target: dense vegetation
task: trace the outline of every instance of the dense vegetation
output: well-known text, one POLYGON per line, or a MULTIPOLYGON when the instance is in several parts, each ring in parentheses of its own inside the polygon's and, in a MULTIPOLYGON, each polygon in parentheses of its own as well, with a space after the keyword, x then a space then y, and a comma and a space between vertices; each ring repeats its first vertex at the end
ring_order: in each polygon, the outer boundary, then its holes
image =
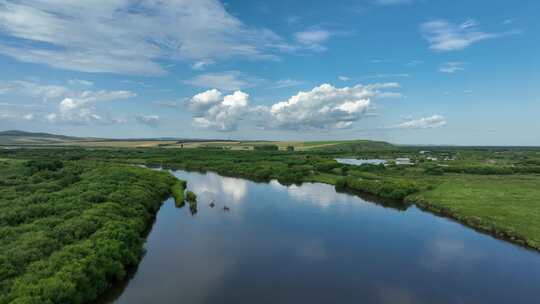
POLYGON ((187 186, 187 185, 186 181, 179 180, 171 186, 171 192, 175 200, 175 205, 178 207, 182 207, 185 203, 185 190, 187 186))
MULTIPOLYGON (((538 148, 464 148, 438 147, 426 152, 414 147, 362 147, 359 142, 344 143, 338 150, 335 143, 317 142, 323 150, 295 151, 277 151, 273 148, 253 151, 222 149, 218 147, 211 149, 102 149, 54 148, 0 150, 0 258, 1 304, 16 299, 50 299, 54 302, 67 302, 87 301, 104 289, 111 280, 122 277, 125 266, 136 263, 141 254, 141 234, 165 195, 172 193, 178 205, 183 206, 187 195, 185 183, 177 182, 164 171, 152 171, 130 165, 135 164, 193 171, 214 171, 223 175, 242 177, 258 181, 277 180, 284 184, 312 181, 330 183, 340 189, 373 194, 379 197, 414 203, 425 209, 452 217, 465 224, 540 250, 540 152, 538 148), (360 158, 376 158, 389 160, 389 165, 366 165, 356 166, 340 164, 333 159, 344 156, 360 158), (399 157, 408 157, 415 165, 407 166, 394 165, 392 160, 399 157)), ((197 212, 196 202, 188 204, 193 215, 197 212)))
POLYGON ((142 254, 143 235, 164 198, 169 195, 175 180, 170 174, 132 166, 86 161, 72 161, 46 160, 40 158, 29 161, 0 159, 0 303, 74 303, 87 302, 94 299, 109 286, 110 282, 124 277, 128 266, 137 264, 142 254))

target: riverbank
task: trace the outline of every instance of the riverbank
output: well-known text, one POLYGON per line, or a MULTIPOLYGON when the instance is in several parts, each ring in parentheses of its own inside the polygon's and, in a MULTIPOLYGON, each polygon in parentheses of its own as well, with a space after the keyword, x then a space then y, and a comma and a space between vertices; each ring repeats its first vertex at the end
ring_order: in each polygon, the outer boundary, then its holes
POLYGON ((540 199, 540 175, 490 176, 455 175, 442 180, 436 188, 406 197, 408 202, 414 203, 422 209, 454 219, 473 228, 493 235, 499 238, 540 251, 540 199))
POLYGON ((340 176, 328 174, 323 174, 305 179, 309 182, 320 182, 330 184, 340 188, 364 192, 384 198, 398 199, 405 204, 413 204, 426 211, 455 220, 467 226, 501 239, 535 250, 540 252, 540 199, 540 175, 534 175, 482 175, 450 174, 433 178, 431 186, 423 189, 416 189, 409 183, 401 185, 390 182, 385 182, 345 180, 340 176))

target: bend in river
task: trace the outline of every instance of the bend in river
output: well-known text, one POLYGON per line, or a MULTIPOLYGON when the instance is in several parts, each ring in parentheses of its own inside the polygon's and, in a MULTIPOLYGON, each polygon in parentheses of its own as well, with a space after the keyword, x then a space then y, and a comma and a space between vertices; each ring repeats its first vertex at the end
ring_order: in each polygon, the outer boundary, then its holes
POLYGON ((477 232, 453 221, 424 212, 414 207, 397 209, 369 202, 357 196, 336 192, 331 185, 308 183, 298 186, 283 186, 276 182, 257 183, 237 178, 223 177, 216 174, 175 171, 177 177, 188 181, 188 188, 198 194, 198 212, 193 216, 188 208, 177 209, 172 199, 167 200, 159 212, 145 246, 147 253, 131 279, 113 289, 106 300, 121 303, 441 303, 532 303, 538 301, 540 281, 540 255, 536 253, 477 232), (226 205, 231 211, 224 211, 226 205))

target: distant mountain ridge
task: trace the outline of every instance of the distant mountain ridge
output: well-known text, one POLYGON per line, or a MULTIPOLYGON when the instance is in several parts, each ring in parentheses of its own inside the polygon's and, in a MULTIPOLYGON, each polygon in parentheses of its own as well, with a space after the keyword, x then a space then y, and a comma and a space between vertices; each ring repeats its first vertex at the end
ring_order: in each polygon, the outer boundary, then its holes
POLYGON ((46 138, 70 139, 72 140, 83 139, 83 138, 64 135, 60 135, 48 133, 40 132, 30 132, 18 130, 9 130, 5 131, 0 131, 0 136, 5 137, 3 136, 22 137, 30 137, 37 138, 41 137, 46 138))
POLYGON ((380 141, 364 140, 330 141, 291 142, 283 141, 249 140, 217 139, 183 138, 168 137, 148 138, 110 138, 80 137, 54 134, 42 132, 32 132, 17 130, 8 130, 6 131, 0 131, 0 145, 17 146, 70 146, 103 147, 191 147, 217 146, 227 149, 236 147, 242 149, 259 145, 275 144, 284 149, 289 145, 293 145, 302 150, 318 150, 332 152, 353 152, 389 150, 397 147, 387 142, 380 141))

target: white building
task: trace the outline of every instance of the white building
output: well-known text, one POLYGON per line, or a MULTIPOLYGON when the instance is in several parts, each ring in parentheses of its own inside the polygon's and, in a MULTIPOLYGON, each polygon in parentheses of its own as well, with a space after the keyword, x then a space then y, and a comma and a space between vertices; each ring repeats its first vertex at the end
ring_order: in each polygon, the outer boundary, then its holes
POLYGON ((410 159, 411 158, 396 158, 395 161, 396 165, 413 165, 413 164, 410 159))

